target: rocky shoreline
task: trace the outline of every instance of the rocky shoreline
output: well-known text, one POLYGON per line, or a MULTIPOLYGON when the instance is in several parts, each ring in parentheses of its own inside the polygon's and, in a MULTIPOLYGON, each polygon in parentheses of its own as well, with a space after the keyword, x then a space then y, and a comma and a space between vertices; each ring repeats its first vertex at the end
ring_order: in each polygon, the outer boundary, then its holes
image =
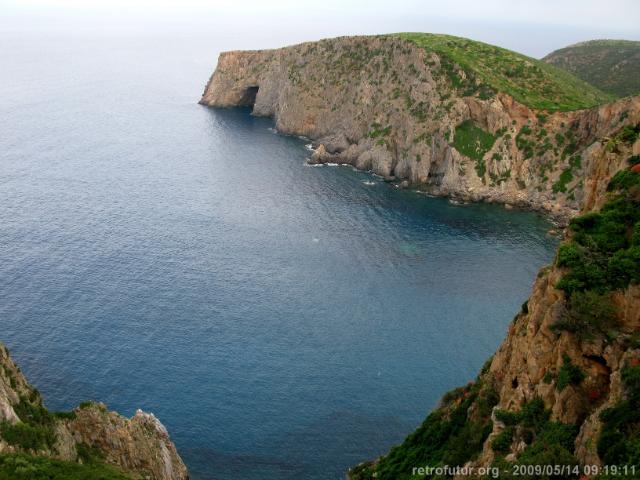
MULTIPOLYGON (((562 224, 586 207, 594 205, 611 177, 624 166, 622 160, 607 150, 606 140, 622 127, 640 122, 640 97, 632 97, 585 110, 549 112, 531 109, 501 91, 489 96, 465 95, 452 82, 442 58, 405 40, 391 36, 345 37, 272 50, 226 52, 221 54, 215 71, 207 84, 200 104, 216 107, 252 106, 254 115, 273 117, 278 132, 305 136, 313 141, 314 150, 311 161, 317 163, 345 163, 432 195, 449 197, 466 201, 500 203, 545 212, 562 224), (486 139, 487 145, 478 151, 465 148, 464 139, 469 137, 478 144, 486 139)), ((467 75, 463 68, 453 65, 459 77, 467 75)))

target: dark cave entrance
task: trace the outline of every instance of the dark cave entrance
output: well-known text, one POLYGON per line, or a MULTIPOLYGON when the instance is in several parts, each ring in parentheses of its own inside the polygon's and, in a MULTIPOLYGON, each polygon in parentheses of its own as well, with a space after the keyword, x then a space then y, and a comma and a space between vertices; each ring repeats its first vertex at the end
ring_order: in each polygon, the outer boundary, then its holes
POLYGON ((254 106, 259 88, 258 86, 251 86, 246 88, 243 94, 238 103, 239 106, 245 106, 252 107, 254 106))

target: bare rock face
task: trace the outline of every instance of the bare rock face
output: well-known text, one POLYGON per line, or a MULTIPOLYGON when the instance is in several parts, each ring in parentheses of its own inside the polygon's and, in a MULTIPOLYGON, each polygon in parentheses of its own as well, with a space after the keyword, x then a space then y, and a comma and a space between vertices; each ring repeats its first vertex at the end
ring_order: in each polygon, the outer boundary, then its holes
POLYGON ((217 67, 206 87, 200 103, 215 107, 253 106, 253 115, 272 116, 279 132, 308 136, 320 150, 311 158, 315 162, 347 163, 383 176, 397 178, 432 194, 452 196, 468 200, 507 203, 546 211, 561 219, 567 219, 585 206, 594 206, 599 194, 613 174, 620 169, 622 160, 609 154, 600 140, 611 135, 622 127, 640 122, 640 96, 586 110, 553 113, 533 110, 501 92, 482 99, 479 95, 466 96, 452 85, 437 53, 423 50, 412 43, 392 36, 343 37, 273 50, 224 52, 220 55, 217 67), (456 132, 466 121, 495 138, 490 148, 471 158, 456 148, 456 132))
MULTIPOLYGON (((12 361, 5 347, 0 344, 0 422, 4 421, 15 425, 30 420, 19 416, 17 411, 35 411, 45 412, 46 420, 38 427, 47 429, 55 440, 51 445, 43 445, 35 451, 29 449, 26 453, 48 456, 67 461, 82 461, 81 450, 94 452, 104 462, 115 466, 135 478, 159 480, 188 480, 188 472, 168 434, 167 430, 154 415, 140 410, 130 419, 108 410, 104 404, 89 402, 78 407, 70 414, 57 417, 45 411, 38 392, 29 385, 17 366, 12 361)), ((13 445, 3 439, 0 433, 0 453, 13 453, 26 451, 19 445, 13 445)))

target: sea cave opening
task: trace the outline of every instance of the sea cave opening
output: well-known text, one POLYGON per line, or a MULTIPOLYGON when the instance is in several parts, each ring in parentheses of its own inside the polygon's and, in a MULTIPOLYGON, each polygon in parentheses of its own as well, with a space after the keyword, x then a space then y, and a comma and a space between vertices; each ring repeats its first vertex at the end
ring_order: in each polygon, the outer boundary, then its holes
POLYGON ((246 88, 241 98, 238 103, 239 106, 245 106, 252 107, 254 106, 259 88, 258 86, 251 86, 246 88))

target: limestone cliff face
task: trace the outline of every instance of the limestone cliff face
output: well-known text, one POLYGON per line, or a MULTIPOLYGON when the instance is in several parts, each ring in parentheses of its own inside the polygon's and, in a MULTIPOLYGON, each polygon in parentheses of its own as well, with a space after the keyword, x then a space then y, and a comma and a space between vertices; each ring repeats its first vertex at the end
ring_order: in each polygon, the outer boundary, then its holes
POLYGON ((129 419, 108 410, 103 404, 90 402, 82 405, 70 413, 63 415, 51 414, 44 409, 39 393, 30 386, 18 367, 12 361, 5 347, 0 343, 0 424, 19 425, 33 425, 39 432, 37 447, 25 448, 24 441, 13 442, 3 437, 0 428, 0 453, 14 453, 21 452, 47 456, 62 460, 83 463, 83 453, 90 452, 103 462, 115 466, 133 478, 160 480, 188 480, 188 472, 165 428, 155 416, 138 410, 134 416, 129 419))
MULTIPOLYGON (((602 465, 596 449, 602 426, 600 415, 604 410, 613 406, 624 397, 621 375, 623 365, 640 357, 640 350, 629 347, 628 338, 640 329, 640 286, 632 285, 624 291, 615 294, 615 302, 619 310, 617 339, 582 339, 573 333, 554 330, 553 325, 559 321, 566 307, 564 293, 555 288, 561 273, 556 267, 541 271, 527 304, 528 311, 517 316, 509 329, 507 337, 494 355, 487 377, 495 385, 499 398, 496 408, 511 411, 518 411, 524 403, 540 397, 551 411, 551 420, 579 426, 579 432, 575 442, 575 455, 582 465, 602 465), (561 369, 566 357, 586 375, 580 385, 569 385, 559 391, 557 387, 557 374, 561 369)), ((474 464, 489 466, 496 455, 491 446, 492 442, 506 426, 494 417, 493 431, 485 443, 481 456, 474 464)), ((517 454, 523 447, 512 445, 512 453, 517 454)))
POLYGON ((200 103, 216 107, 253 106, 253 115, 272 116, 279 132, 306 136, 314 140, 315 152, 310 161, 346 163, 430 193, 477 201, 492 201, 519 205, 547 211, 565 220, 586 205, 592 205, 611 176, 623 166, 617 156, 607 155, 601 141, 625 125, 640 121, 640 97, 633 97, 588 110, 550 113, 531 109, 503 93, 481 94, 461 91, 451 80, 451 67, 461 79, 467 74, 461 67, 446 65, 438 54, 425 50, 406 40, 390 36, 336 38, 274 50, 225 52, 220 55, 217 67, 205 89, 200 103), (472 125, 489 135, 491 147, 469 157, 456 148, 463 133, 456 131, 466 125, 472 125))

